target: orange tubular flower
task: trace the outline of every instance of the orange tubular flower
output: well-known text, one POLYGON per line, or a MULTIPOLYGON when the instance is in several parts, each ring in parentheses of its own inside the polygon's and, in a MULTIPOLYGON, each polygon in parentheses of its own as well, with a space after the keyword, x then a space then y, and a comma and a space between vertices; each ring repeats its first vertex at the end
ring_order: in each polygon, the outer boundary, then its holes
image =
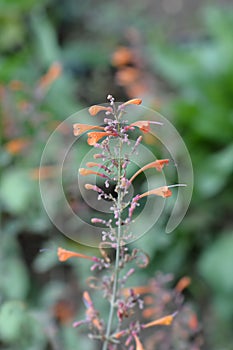
POLYGON ((91 256, 84 255, 84 254, 74 252, 64 249, 60 247, 58 247, 57 253, 59 261, 63 262, 73 257, 76 257, 90 260, 95 261, 96 261, 96 258, 91 256))
POLYGON ((169 197, 173 194, 172 193, 168 186, 164 186, 157 188, 144 193, 140 195, 140 199, 147 196, 151 195, 155 195, 160 196, 164 198, 169 197))
POLYGON ((142 102, 142 100, 138 98, 134 98, 136 99, 131 99, 121 105, 120 108, 124 107, 131 104, 138 105, 140 105, 142 102))
POLYGON ((80 168, 79 171, 80 175, 84 176, 91 175, 96 175, 102 177, 107 178, 109 177, 104 174, 88 169, 82 168, 80 168))
POLYGON ((123 46, 119 46, 113 54, 111 59, 113 66, 115 66, 117 67, 126 65, 131 62, 133 61, 134 57, 133 51, 129 49, 130 48, 123 46))
POLYGON ((154 124, 161 125, 163 124, 159 122, 145 121, 137 121, 137 122, 130 124, 129 128, 132 127, 137 127, 142 131, 146 133, 150 132, 150 124, 154 124))
POLYGON ((39 84, 38 84, 40 89, 43 89, 47 87, 52 84, 54 80, 55 80, 60 76, 62 71, 62 67, 60 63, 58 62, 54 62, 50 67, 46 74, 40 79, 39 84))
POLYGON ((100 164, 93 162, 90 162, 86 163, 86 166, 89 167, 99 167, 100 165, 100 164))
POLYGON ((83 296, 83 300, 86 307, 87 308, 86 313, 87 317, 98 330, 102 330, 102 326, 99 320, 97 311, 95 309, 91 298, 88 292, 86 291, 84 291, 83 296))
POLYGON ((140 195, 139 194, 139 199, 140 199, 146 196, 153 195, 162 196, 164 198, 169 197, 173 194, 172 193, 170 189, 170 188, 175 187, 182 187, 187 185, 185 184, 173 184, 175 185, 165 186, 164 186, 151 190, 140 195))
POLYGON ((94 105, 89 108, 89 112, 91 116, 95 116, 97 114, 101 111, 113 112, 112 108, 111 107, 107 107, 99 105, 94 105))
POLYGON ((133 334, 133 336, 135 340, 136 345, 136 349, 134 350, 144 350, 144 348, 140 340, 136 334, 133 334))
POLYGON ((80 124, 78 123, 73 125, 73 132, 75 136, 78 136, 83 133, 89 130, 94 129, 100 130, 104 130, 104 127, 88 125, 89 124, 80 124))
POLYGON ((26 148, 29 144, 29 140, 25 138, 17 138, 8 142, 4 145, 5 149, 11 154, 14 155, 18 154, 26 148))
POLYGON ((176 312, 172 314, 171 314, 156 320, 143 325, 142 324, 142 328, 148 328, 150 327, 163 325, 167 326, 171 325, 174 319, 174 318, 177 314, 177 312, 176 312))
POLYGON ((162 170, 164 166, 164 165, 169 163, 169 159, 163 159, 161 160, 157 160, 146 165, 140 169, 133 175, 129 181, 131 182, 142 172, 150 168, 156 168, 157 171, 162 171, 162 170))
POLYGON ((180 279, 175 287, 175 290, 180 293, 186 288, 190 285, 191 281, 190 277, 186 276, 185 276, 180 279))
POLYGON ((123 330, 121 331, 120 331, 114 334, 114 338, 119 339, 123 336, 125 336, 127 332, 128 331, 123 330))
POLYGON ((88 133, 88 138, 87 143, 92 146, 94 146, 98 141, 104 137, 109 136, 114 136, 113 134, 106 132, 92 132, 88 133))

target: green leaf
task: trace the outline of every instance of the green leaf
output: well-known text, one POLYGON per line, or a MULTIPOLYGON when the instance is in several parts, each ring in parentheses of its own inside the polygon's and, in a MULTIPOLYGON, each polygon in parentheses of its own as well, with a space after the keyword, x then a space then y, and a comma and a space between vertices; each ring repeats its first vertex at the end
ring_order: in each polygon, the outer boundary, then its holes
POLYGON ((23 262, 20 258, 16 257, 8 257, 10 258, 5 258, 1 265, 1 277, 0 288, 4 296, 10 299, 24 299, 28 293, 29 287, 29 280, 26 268, 23 262))
POLYGON ((46 338, 41 324, 39 323, 35 317, 28 312, 24 304, 19 301, 14 300, 6 302, 1 306, 0 313, 0 339, 5 343, 12 344, 16 345, 18 350, 40 350, 44 348, 46 342, 46 338))
POLYGON ((232 272, 233 262, 233 256, 232 252, 233 242, 233 233, 225 233, 216 240, 202 255, 198 263, 198 266, 200 273, 206 280, 214 290, 215 292, 220 293, 227 293, 232 295, 233 291, 233 276, 232 272))
POLYGON ((24 304, 18 301, 10 301, 3 304, 0 310, 0 339, 1 339, 5 342, 15 342, 21 337, 22 333, 21 333, 24 321, 25 322, 26 317, 24 304))
POLYGON ((221 191, 227 182, 228 178, 232 173, 233 169, 233 145, 230 145, 222 151, 215 154, 211 157, 203 164, 201 169, 197 175, 197 187, 200 192, 206 196, 211 196, 215 195, 221 191))
POLYGON ((1 198, 3 204, 9 212, 15 214, 19 214, 25 211, 29 207, 34 194, 36 184, 29 177, 29 172, 24 170, 12 168, 6 171, 5 171, 2 177, 0 186, 1 198))

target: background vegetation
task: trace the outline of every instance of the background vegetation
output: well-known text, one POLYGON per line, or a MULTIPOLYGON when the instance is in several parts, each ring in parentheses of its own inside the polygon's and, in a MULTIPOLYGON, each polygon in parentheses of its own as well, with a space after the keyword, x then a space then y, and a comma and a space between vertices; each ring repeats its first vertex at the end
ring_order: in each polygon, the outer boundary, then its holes
MULTIPOLYGON (((204 338, 204 350, 232 350, 233 338, 232 330, 233 314, 233 225, 232 220, 233 120, 233 8, 225 1, 203 7, 203 2, 195 2, 195 8, 191 1, 121 1, 115 2, 70 0, 66 1, 42 0, 0 0, 0 68, 0 86, 2 149, 0 160, 2 170, 1 183, 1 200, 2 222, 0 253, 0 348, 6 350, 63 349, 72 350, 83 345, 92 347, 84 335, 71 328, 72 321, 83 311, 76 295, 80 296, 88 270, 87 264, 73 262, 61 267, 57 261, 55 251, 58 243, 77 248, 77 245, 67 239, 54 228, 42 206, 38 183, 38 169, 42 152, 47 139, 57 124, 71 114, 94 103, 105 102, 106 95, 111 92, 119 102, 134 97, 142 97, 145 105, 155 108, 171 120, 185 141, 192 159, 195 176, 194 193, 190 209, 181 225, 170 236, 164 233, 163 223, 158 223, 156 236, 151 231, 141 239, 140 246, 150 253, 152 264, 141 276, 145 281, 158 270, 174 274, 176 281, 185 274, 193 279, 186 296, 198 314, 204 338), (49 249, 39 254, 41 248, 49 249)), ((58 155, 55 148, 53 162, 44 171, 44 178, 52 177, 58 155)), ((56 206, 57 215, 63 215, 56 206)))

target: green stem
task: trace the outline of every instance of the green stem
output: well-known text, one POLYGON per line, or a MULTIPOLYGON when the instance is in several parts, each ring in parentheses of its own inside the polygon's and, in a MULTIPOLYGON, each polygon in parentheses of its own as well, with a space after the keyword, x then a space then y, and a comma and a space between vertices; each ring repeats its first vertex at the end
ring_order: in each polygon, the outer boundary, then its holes
POLYGON ((112 294, 109 313, 108 320, 105 337, 106 338, 103 344, 102 350, 106 350, 108 349, 109 339, 111 332, 112 324, 113 322, 114 312, 116 300, 118 288, 119 272, 120 251, 121 233, 121 204, 122 206, 121 199, 120 187, 121 175, 121 150, 122 146, 121 139, 119 143, 118 164, 118 180, 117 184, 118 192, 117 204, 117 208, 119 215, 118 220, 117 241, 116 253, 114 269, 113 275, 114 277, 113 283, 112 294))

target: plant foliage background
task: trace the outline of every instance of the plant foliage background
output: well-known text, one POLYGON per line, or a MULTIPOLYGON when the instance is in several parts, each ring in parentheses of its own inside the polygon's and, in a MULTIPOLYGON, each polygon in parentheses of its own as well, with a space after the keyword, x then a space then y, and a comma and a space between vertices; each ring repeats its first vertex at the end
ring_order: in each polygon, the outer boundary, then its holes
MULTIPOLYGON (((156 109, 170 119, 182 136, 189 150, 193 163, 195 178, 194 191, 190 209, 181 225, 170 235, 165 234, 162 222, 140 240, 140 246, 150 253, 152 261, 150 268, 137 278, 146 280, 158 270, 175 274, 175 281, 186 274, 193 279, 186 296, 198 314, 204 338, 204 350, 231 350, 233 341, 232 327, 233 315, 233 225, 232 221, 233 117, 233 8, 229 1, 201 2, 183 1, 121 1, 115 2, 70 0, 66 1, 46 0, 0 0, 0 85, 2 149, 0 158, 1 176, 0 193, 2 218, 0 253, 0 349, 64 349, 71 350, 85 346, 93 350, 92 343, 71 327, 72 320, 84 311, 78 300, 88 272, 88 266, 80 261, 61 266, 57 261, 55 252, 58 244, 64 243, 85 252, 87 247, 79 247, 56 230, 49 220, 41 202, 38 183, 38 168, 45 143, 56 125, 73 113, 92 104, 104 102, 109 92, 119 101, 142 96, 144 104, 156 109), (47 249, 40 254, 41 247, 47 249)), ((50 166, 60 156, 54 148, 50 166)), ((49 167, 45 170, 45 177, 52 176, 53 168, 49 167)), ((56 206, 57 215, 63 215, 56 206)))

